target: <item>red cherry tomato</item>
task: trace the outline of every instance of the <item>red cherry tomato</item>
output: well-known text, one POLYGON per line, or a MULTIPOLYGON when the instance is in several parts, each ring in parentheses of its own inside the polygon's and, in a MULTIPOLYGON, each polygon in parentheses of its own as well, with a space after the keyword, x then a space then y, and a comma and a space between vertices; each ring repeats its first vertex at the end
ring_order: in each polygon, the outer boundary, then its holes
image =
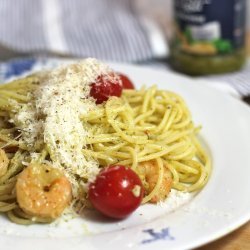
POLYGON ((102 213, 107 216, 118 219, 121 219, 126 217, 134 211, 141 203, 144 193, 143 186, 140 179, 136 173, 131 169, 121 165, 114 166, 110 166, 102 170, 99 174, 94 182, 90 184, 89 189, 89 198, 94 207, 102 213))
POLYGON ((123 89, 135 89, 134 85, 130 79, 125 75, 120 73, 118 73, 122 82, 122 85, 123 89))
POLYGON ((90 96, 91 96, 96 99, 96 104, 100 104, 104 102, 105 101, 107 101, 110 96, 115 96, 120 97, 122 92, 122 88, 121 81, 118 75, 116 74, 111 74, 107 75, 99 75, 95 82, 91 84, 90 96))

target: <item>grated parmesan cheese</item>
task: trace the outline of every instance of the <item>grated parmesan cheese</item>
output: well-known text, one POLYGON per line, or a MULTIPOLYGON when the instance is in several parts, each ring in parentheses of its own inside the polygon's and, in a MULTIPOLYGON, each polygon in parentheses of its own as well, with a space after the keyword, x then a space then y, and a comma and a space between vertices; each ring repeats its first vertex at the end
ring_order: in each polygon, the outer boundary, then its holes
POLYGON ((189 193, 181 191, 180 191, 173 189, 172 188, 166 200, 165 201, 161 201, 157 204, 160 206, 164 208, 166 212, 171 212, 182 206, 190 201, 195 195, 194 193, 189 193))
POLYGON ((99 75, 107 75, 112 71, 108 66, 95 59, 89 58, 78 63, 57 68, 57 69, 40 74, 40 84, 37 90, 33 93, 31 104, 22 105, 13 119, 15 124, 19 127, 22 132, 22 142, 33 151, 32 158, 39 157, 35 152, 45 146, 49 152, 53 167, 61 168, 69 178, 76 191, 80 183, 76 180, 76 176, 83 177, 90 181, 95 177, 98 172, 98 163, 92 159, 86 159, 81 150, 87 145, 85 139, 88 133, 86 124, 79 119, 89 111, 96 108, 95 100, 89 96, 90 88, 90 84, 94 82, 99 75))

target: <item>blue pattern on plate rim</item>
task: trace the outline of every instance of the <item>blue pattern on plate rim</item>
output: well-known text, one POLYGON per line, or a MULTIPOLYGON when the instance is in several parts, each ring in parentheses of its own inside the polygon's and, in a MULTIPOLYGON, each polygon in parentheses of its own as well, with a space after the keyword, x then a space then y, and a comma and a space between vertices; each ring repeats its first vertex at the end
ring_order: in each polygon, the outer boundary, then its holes
POLYGON ((38 60, 34 58, 26 58, 24 59, 19 59, 11 60, 7 62, 0 63, 0 81, 3 81, 9 78, 18 76, 23 74, 26 72, 31 70, 37 62, 38 60))
POLYGON ((152 237, 150 239, 146 239, 142 241, 141 240, 141 244, 145 244, 154 242, 160 240, 175 240, 175 238, 170 234, 170 230, 167 226, 167 228, 160 229, 162 230, 158 232, 156 231, 154 230, 156 229, 149 229, 143 230, 143 232, 148 234, 152 237))
POLYGON ((62 63, 68 63, 72 61, 73 60, 66 59, 54 58, 41 57, 37 57, 39 58, 25 58, 15 59, 5 62, 0 63, 0 83, 6 81, 7 81, 11 78, 16 77, 23 76, 31 71, 35 70, 35 71, 39 70, 43 68, 48 69, 55 67, 61 64, 62 63))

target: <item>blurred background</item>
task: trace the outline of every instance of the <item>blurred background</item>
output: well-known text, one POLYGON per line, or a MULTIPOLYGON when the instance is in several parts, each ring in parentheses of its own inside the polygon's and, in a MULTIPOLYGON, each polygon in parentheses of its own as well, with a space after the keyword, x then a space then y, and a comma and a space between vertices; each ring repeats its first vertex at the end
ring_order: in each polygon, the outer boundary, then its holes
MULTIPOLYGON (((250 102, 250 63, 249 59, 250 51, 250 5, 247 0, 100 0, 0 0, 0 83, 29 71, 41 62, 45 64, 54 59, 95 57, 107 61, 137 64, 172 72, 190 75, 208 80, 209 84, 236 97, 250 102), (192 10, 186 11, 190 7, 189 3, 193 3, 193 7, 206 6, 205 17, 216 15, 221 20, 208 26, 203 26, 204 30, 200 29, 193 24, 188 23, 193 16, 192 10), (221 39, 219 25, 220 21, 224 21, 224 28, 238 41, 238 45, 232 44, 233 38, 221 39), (204 38, 208 33, 213 37, 212 42, 207 42, 204 38), (175 2, 177 13, 172 10, 175 2), (246 38, 246 46, 241 40, 246 38), (215 9, 208 6, 211 2, 215 9), (246 19, 243 14, 246 9, 246 19)), ((245 230, 241 235, 249 242, 249 237, 245 230)), ((222 249, 234 249, 230 237, 229 245, 233 247, 222 249)), ((239 235, 235 234, 235 242, 238 242, 239 235)), ((205 249, 217 249, 216 247, 205 249)))
MULTIPOLYGON (((240 95, 245 96, 250 95, 250 67, 248 62, 249 46, 244 50, 240 47, 235 50, 229 41, 215 38, 212 44, 202 41, 196 41, 190 35, 190 29, 193 33, 192 36, 202 34, 192 25, 182 33, 176 27, 183 28, 183 20, 173 10, 173 0, 48 0, 0 0, 0 63, 4 63, 19 59, 26 70, 30 63, 22 63, 29 58, 35 59, 44 58, 76 58, 95 57, 103 60, 147 65, 186 74, 193 75, 205 76, 213 81, 222 82, 236 90, 240 95), (207 69, 207 65, 214 66, 207 69)), ((236 12, 243 13, 247 0, 223 0, 217 1, 213 0, 212 5, 221 4, 219 16, 224 16, 226 9, 230 10, 227 18, 234 20, 237 25, 243 24, 244 19, 234 16, 236 12)), ((246 15, 246 39, 250 42, 250 17, 246 15)), ((177 6, 191 1, 183 1, 175 0, 177 6)), ((206 7, 205 0, 195 0, 194 3, 202 3, 206 7)), ((212 9, 208 7, 206 15, 213 15, 212 9)), ((243 25, 241 30, 235 28, 235 33, 242 34, 243 25)), ((216 26, 212 25, 213 29, 213 35, 216 35, 216 26)), ((250 9, 250 3, 246 8, 250 9)), ((184 15, 193 14, 188 12, 184 15)))
MULTIPOLYGON (((84 56, 82 51, 77 49, 70 51, 62 47, 65 46, 71 46, 67 43, 74 43, 74 40, 84 43, 81 45, 86 47, 81 50, 88 51, 85 40, 91 31, 95 34, 97 39, 98 28, 93 26, 100 26, 99 33, 110 32, 110 40, 114 38, 112 32, 130 32, 137 31, 135 25, 132 21, 128 23, 131 18, 139 21, 143 29, 147 28, 147 38, 156 35, 154 47, 160 51, 155 57, 164 57, 166 52, 163 47, 161 39, 164 37, 166 45, 172 33, 173 15, 173 0, 74 0, 70 1, 64 0, 0 0, 0 60, 5 60, 19 55, 56 54, 68 56, 84 56), (102 23, 103 19, 107 20, 119 29, 121 31, 107 27, 102 23), (127 27, 119 27, 119 23, 112 23, 120 14, 121 20, 127 27), (157 32, 157 28, 161 32, 162 38, 157 32), (131 27, 133 30, 126 30, 131 27), (67 29, 71 29, 71 34, 67 29), (45 46, 45 42, 50 43, 45 46)), ((108 46, 99 48, 101 50, 110 50, 115 41, 108 46)), ((250 18, 247 14, 247 26, 250 30, 250 18)), ((107 59, 112 58, 112 55, 106 55, 107 59)), ((247 8, 250 9, 250 4, 247 8)))

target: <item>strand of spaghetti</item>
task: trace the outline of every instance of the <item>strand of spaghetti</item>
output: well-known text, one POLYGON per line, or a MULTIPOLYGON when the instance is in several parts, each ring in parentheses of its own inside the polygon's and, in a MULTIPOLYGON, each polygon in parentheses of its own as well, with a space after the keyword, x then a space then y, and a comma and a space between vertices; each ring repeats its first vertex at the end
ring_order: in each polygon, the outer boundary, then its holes
POLYGON ((130 118, 133 122, 134 123, 135 123, 133 119, 134 117, 135 112, 133 108, 130 104, 128 100, 122 95, 121 97, 126 106, 126 107, 128 110, 127 114, 128 113, 130 117, 129 120, 130 118))
POLYGON ((95 143, 97 144, 93 144, 94 148, 95 148, 100 151, 106 152, 113 151, 117 151, 124 147, 127 144, 125 143, 118 143, 112 146, 101 144, 103 143, 95 143))
POLYGON ((193 184, 192 184, 185 189, 189 192, 193 192, 192 191, 201 189, 206 183, 208 179, 207 176, 208 178, 206 171, 204 171, 202 170, 202 166, 200 163, 200 168, 201 174, 200 172, 200 177, 197 182, 196 182, 193 184))
POLYGON ((129 111, 129 109, 126 109, 128 110, 122 112, 121 115, 123 119, 126 123, 124 124, 126 125, 128 130, 133 130, 135 126, 135 121, 133 119, 132 115, 129 111))
MULTIPOLYGON (((149 124, 144 124, 143 122, 138 125, 137 123, 135 126, 134 126, 130 128, 128 126, 126 123, 123 123, 119 121, 115 120, 115 124, 123 131, 130 135, 134 135, 135 134, 139 136, 143 135, 144 137, 146 133, 145 132, 147 128, 147 125, 149 124)), ((151 124, 149 128, 152 127, 151 124)))
POLYGON ((142 86, 142 88, 135 91, 131 89, 125 89, 123 90, 123 94, 128 98, 132 96, 143 96, 145 92, 145 86, 142 86))
POLYGON ((154 153, 154 154, 149 155, 145 157, 139 158, 139 162, 153 160, 151 159, 155 159, 168 154, 175 150, 184 145, 184 143, 182 142, 180 142, 175 144, 171 146, 170 146, 166 149, 162 151, 154 153))
POLYGON ((157 124, 160 120, 158 116, 150 116, 152 117, 148 117, 147 122, 151 123, 155 124, 153 123, 157 124))
POLYGON ((190 117, 190 114, 187 114, 187 112, 185 112, 186 107, 180 104, 179 105, 175 105, 174 108, 176 109, 177 113, 177 114, 174 120, 174 123, 177 124, 182 121, 185 116, 185 118, 190 117))
POLYGON ((0 183, 4 182, 14 175, 20 172, 23 168, 22 161, 23 163, 24 158, 21 152, 19 151, 18 150, 15 154, 15 156, 11 159, 10 164, 10 168, 9 166, 8 170, 5 175, 0 178, 0 183))
POLYGON ((124 133, 112 120, 109 120, 109 122, 114 129, 121 138, 126 141, 133 144, 146 144, 147 140, 147 136, 129 136, 124 133))
POLYGON ((13 219, 18 221, 15 223, 19 224, 23 224, 23 219, 26 220, 25 223, 27 223, 26 225, 37 223, 49 223, 53 221, 52 219, 46 218, 42 218, 29 215, 25 213, 19 208, 15 208, 13 211, 13 219), (21 223, 18 222, 20 221, 21 223))
POLYGON ((106 105, 106 110, 107 118, 109 123, 122 139, 131 143, 136 144, 142 144, 146 143, 147 137, 145 136, 138 136, 134 135, 130 136, 123 132, 119 126, 118 126, 117 122, 114 122, 114 116, 116 116, 119 112, 121 110, 121 106, 119 109, 115 109, 108 107, 111 105, 112 101, 108 101, 106 105))
POLYGON ((193 135, 191 138, 197 150, 197 156, 203 163, 207 163, 205 165, 205 170, 207 171, 208 177, 210 176, 211 172, 211 159, 204 150, 201 146, 201 145, 198 141, 193 135))
POLYGON ((16 136, 14 139, 10 139, 10 138, 0 133, 0 141, 1 145, 0 148, 3 149, 11 147, 17 147, 21 149, 26 150, 26 149, 25 145, 21 144, 20 145, 16 139, 17 139, 22 136, 20 135, 16 136))
POLYGON ((35 222, 33 222, 29 219, 25 219, 21 217, 19 217, 16 215, 15 214, 12 208, 11 210, 7 212, 8 217, 10 220, 11 221, 14 223, 22 225, 30 225, 34 223, 35 222))
MULTIPOLYGON (((2 181, 0 183, 0 191, 2 186, 4 189, 4 186, 7 186, 16 182, 17 176, 13 176, 13 177, 8 178, 8 180, 2 181)), ((8 166, 9 169, 11 166, 8 166)))
POLYGON ((179 173, 180 177, 180 181, 187 184, 191 184, 197 182, 199 178, 199 175, 193 176, 181 175, 183 174, 179 173))
POLYGON ((134 154, 134 161, 131 167, 134 171, 135 170, 138 164, 138 158, 139 146, 137 145, 135 145, 134 154))
POLYGON ((88 121, 95 120, 100 118, 104 116, 105 112, 104 108, 98 108, 95 110, 93 110, 86 114, 82 114, 80 117, 80 119, 86 121, 84 122, 88 121))
POLYGON ((156 110, 152 109, 146 112, 141 114, 134 119, 135 124, 139 123, 140 122, 144 119, 151 116, 155 111, 156 110))
POLYGON ((17 207, 17 205, 14 201, 14 203, 10 203, 2 202, 0 200, 0 212, 6 212, 11 210, 17 207))
POLYGON ((107 156, 107 154, 103 152, 104 153, 99 152, 95 152, 91 150, 86 149, 82 149, 82 151, 84 154, 84 155, 98 159, 100 159, 104 160, 110 164, 115 162, 113 158, 111 156, 107 156))
POLYGON ((145 92, 147 93, 145 94, 141 108, 141 113, 145 113, 147 111, 150 99, 153 97, 151 96, 154 96, 156 92, 156 86, 152 86, 152 87, 148 89, 149 90, 145 92))
POLYGON ((42 163, 44 161, 46 157, 49 153, 47 149, 45 147, 41 152, 39 156, 36 161, 33 161, 37 163, 42 163))
POLYGON ((171 171, 173 178, 173 186, 177 184, 175 183, 179 183, 179 175, 177 171, 173 165, 171 165, 173 164, 165 160, 166 164, 167 165, 169 170, 171 171))
POLYGON ((17 131, 16 128, 12 127, 14 128, 4 128, 0 130, 0 134, 3 134, 1 133, 6 134, 12 135, 11 134, 12 132, 12 134, 17 131))
POLYGON ((129 97, 128 99, 130 104, 132 104, 142 102, 143 98, 142 96, 137 96, 133 97, 129 97))
POLYGON ((154 141, 152 141, 147 144, 147 148, 152 149, 159 151, 159 150, 162 151, 165 149, 167 149, 165 145, 162 145, 154 144, 154 141))
MULTIPOLYGON (((128 125, 127 122, 131 122, 127 120, 122 119, 124 120, 122 121, 121 117, 118 117, 116 118, 112 121, 112 120, 105 121, 101 121, 100 124, 111 123, 109 122, 114 123, 115 123, 117 127, 118 127, 123 131, 125 131, 130 134, 133 134, 134 128, 135 128, 133 124, 128 125), (131 126, 133 127, 130 127, 131 126)), ((122 116, 122 112, 120 115, 122 116)), ((96 123, 98 123, 97 121, 96 123)), ((139 131, 138 132, 139 134, 139 131)))
POLYGON ((0 110, 0 117, 7 117, 8 115, 9 114, 5 111, 0 110))
POLYGON ((28 96, 15 93, 16 92, 1 89, 0 92, 0 94, 5 96, 7 99, 7 97, 10 98, 17 100, 17 101, 28 102, 30 98, 28 96))
MULTIPOLYGON (((183 183, 187 184, 187 181, 185 180, 189 180, 188 179, 190 175, 190 174, 179 172, 181 171, 178 171, 179 179, 180 182, 183 183)), ((197 182, 199 178, 199 175, 195 175, 197 176, 192 176, 192 179, 196 180, 193 182, 197 182), (193 178, 194 177, 196 178, 193 178)))
POLYGON ((183 121, 183 122, 176 124, 173 125, 173 129, 180 129, 185 127, 189 125, 191 121, 191 118, 190 117, 186 117, 188 118, 183 121))
POLYGON ((7 106, 9 102, 8 101, 7 99, 2 97, 1 95, 0 98, 0 107, 3 108, 7 106))
POLYGON ((171 131, 166 131, 158 136, 157 135, 157 140, 161 141, 165 144, 169 144, 175 141, 179 140, 183 137, 191 135, 193 132, 194 134, 194 129, 189 129, 189 130, 178 132, 173 131, 169 132, 171 131))
POLYGON ((15 199, 16 195, 14 194, 5 194, 0 196, 0 201, 6 201, 15 199))
MULTIPOLYGON (((121 159, 127 159, 131 157, 131 154, 127 153, 114 151, 110 151, 110 153, 109 153, 112 157, 116 157, 117 159, 117 157, 121 159)), ((133 159, 133 156, 132 157, 133 159)))
POLYGON ((9 183, 5 184, 0 184, 0 195, 3 195, 11 193, 14 187, 15 187, 15 182, 14 184, 12 183, 9 183))
POLYGON ((109 134, 104 134, 100 135, 94 135, 94 137, 88 137, 86 140, 87 144, 93 144, 97 143, 110 142, 117 141, 119 138, 119 136, 114 134, 114 136, 113 136, 109 134))
POLYGON ((146 132, 150 132, 154 129, 155 129, 156 126, 145 122, 143 124, 139 126, 137 124, 134 129, 134 130, 139 132, 141 131, 145 133, 146 132))
POLYGON ((9 135, 8 137, 7 135, 0 132, 0 140, 3 141, 8 142, 10 144, 15 145, 19 145, 18 141, 14 140, 10 138, 9 139, 9 135))
POLYGON ((153 131, 155 133, 160 133, 165 127, 166 129, 166 127, 171 116, 170 117, 171 111, 170 109, 167 109, 163 117, 163 118, 159 124, 153 131))
POLYGON ((131 167, 134 171, 135 170, 138 164, 138 145, 135 145, 135 148, 130 147, 128 146, 123 148, 126 149, 129 153, 130 151, 130 155, 132 159, 132 163, 131 167))
POLYGON ((171 161, 172 164, 175 165, 175 169, 179 171, 186 172, 189 174, 189 173, 191 174, 195 174, 195 175, 199 174, 199 171, 197 169, 182 163, 177 161, 171 161))
MULTIPOLYGON (((138 157, 138 162, 142 162, 152 160, 160 157, 165 155, 178 148, 179 147, 183 146, 183 142, 178 143, 174 144, 176 145, 170 146, 166 149, 162 151, 153 153, 143 157, 138 157)), ((132 163, 132 160, 130 159, 122 161, 119 163, 123 165, 128 165, 132 163)))
POLYGON ((197 156, 204 165, 204 171, 206 176, 204 182, 201 187, 203 187, 207 182, 211 174, 211 172, 212 164, 211 159, 205 151, 201 146, 201 145, 198 141, 198 139, 193 136, 191 138, 197 150, 197 156))
POLYGON ((3 84, 0 85, 0 89, 9 89, 15 91, 15 90, 20 88, 25 90, 27 94, 27 90, 28 90, 32 87, 34 87, 34 89, 39 82, 38 78, 34 76, 28 76, 28 77, 15 80, 11 82, 3 84))
POLYGON ((207 176, 208 178, 206 171, 204 171, 203 166, 204 165, 202 165, 197 162, 193 161, 193 164, 196 164, 197 167, 199 167, 200 173, 200 175, 198 179, 195 183, 193 183, 190 185, 184 185, 179 183, 179 185, 178 189, 182 190, 180 191, 193 192, 191 191, 197 190, 203 187, 207 181, 207 176))
POLYGON ((185 149, 182 153, 178 154, 173 154, 175 155, 170 154, 168 155, 168 159, 173 160, 180 160, 188 158, 192 158, 195 152, 195 149, 192 144, 189 144, 186 150, 185 149))
POLYGON ((163 129, 163 133, 166 131, 168 131, 173 123, 174 119, 176 116, 177 113, 174 109, 170 116, 166 124, 165 123, 165 127, 163 129))

